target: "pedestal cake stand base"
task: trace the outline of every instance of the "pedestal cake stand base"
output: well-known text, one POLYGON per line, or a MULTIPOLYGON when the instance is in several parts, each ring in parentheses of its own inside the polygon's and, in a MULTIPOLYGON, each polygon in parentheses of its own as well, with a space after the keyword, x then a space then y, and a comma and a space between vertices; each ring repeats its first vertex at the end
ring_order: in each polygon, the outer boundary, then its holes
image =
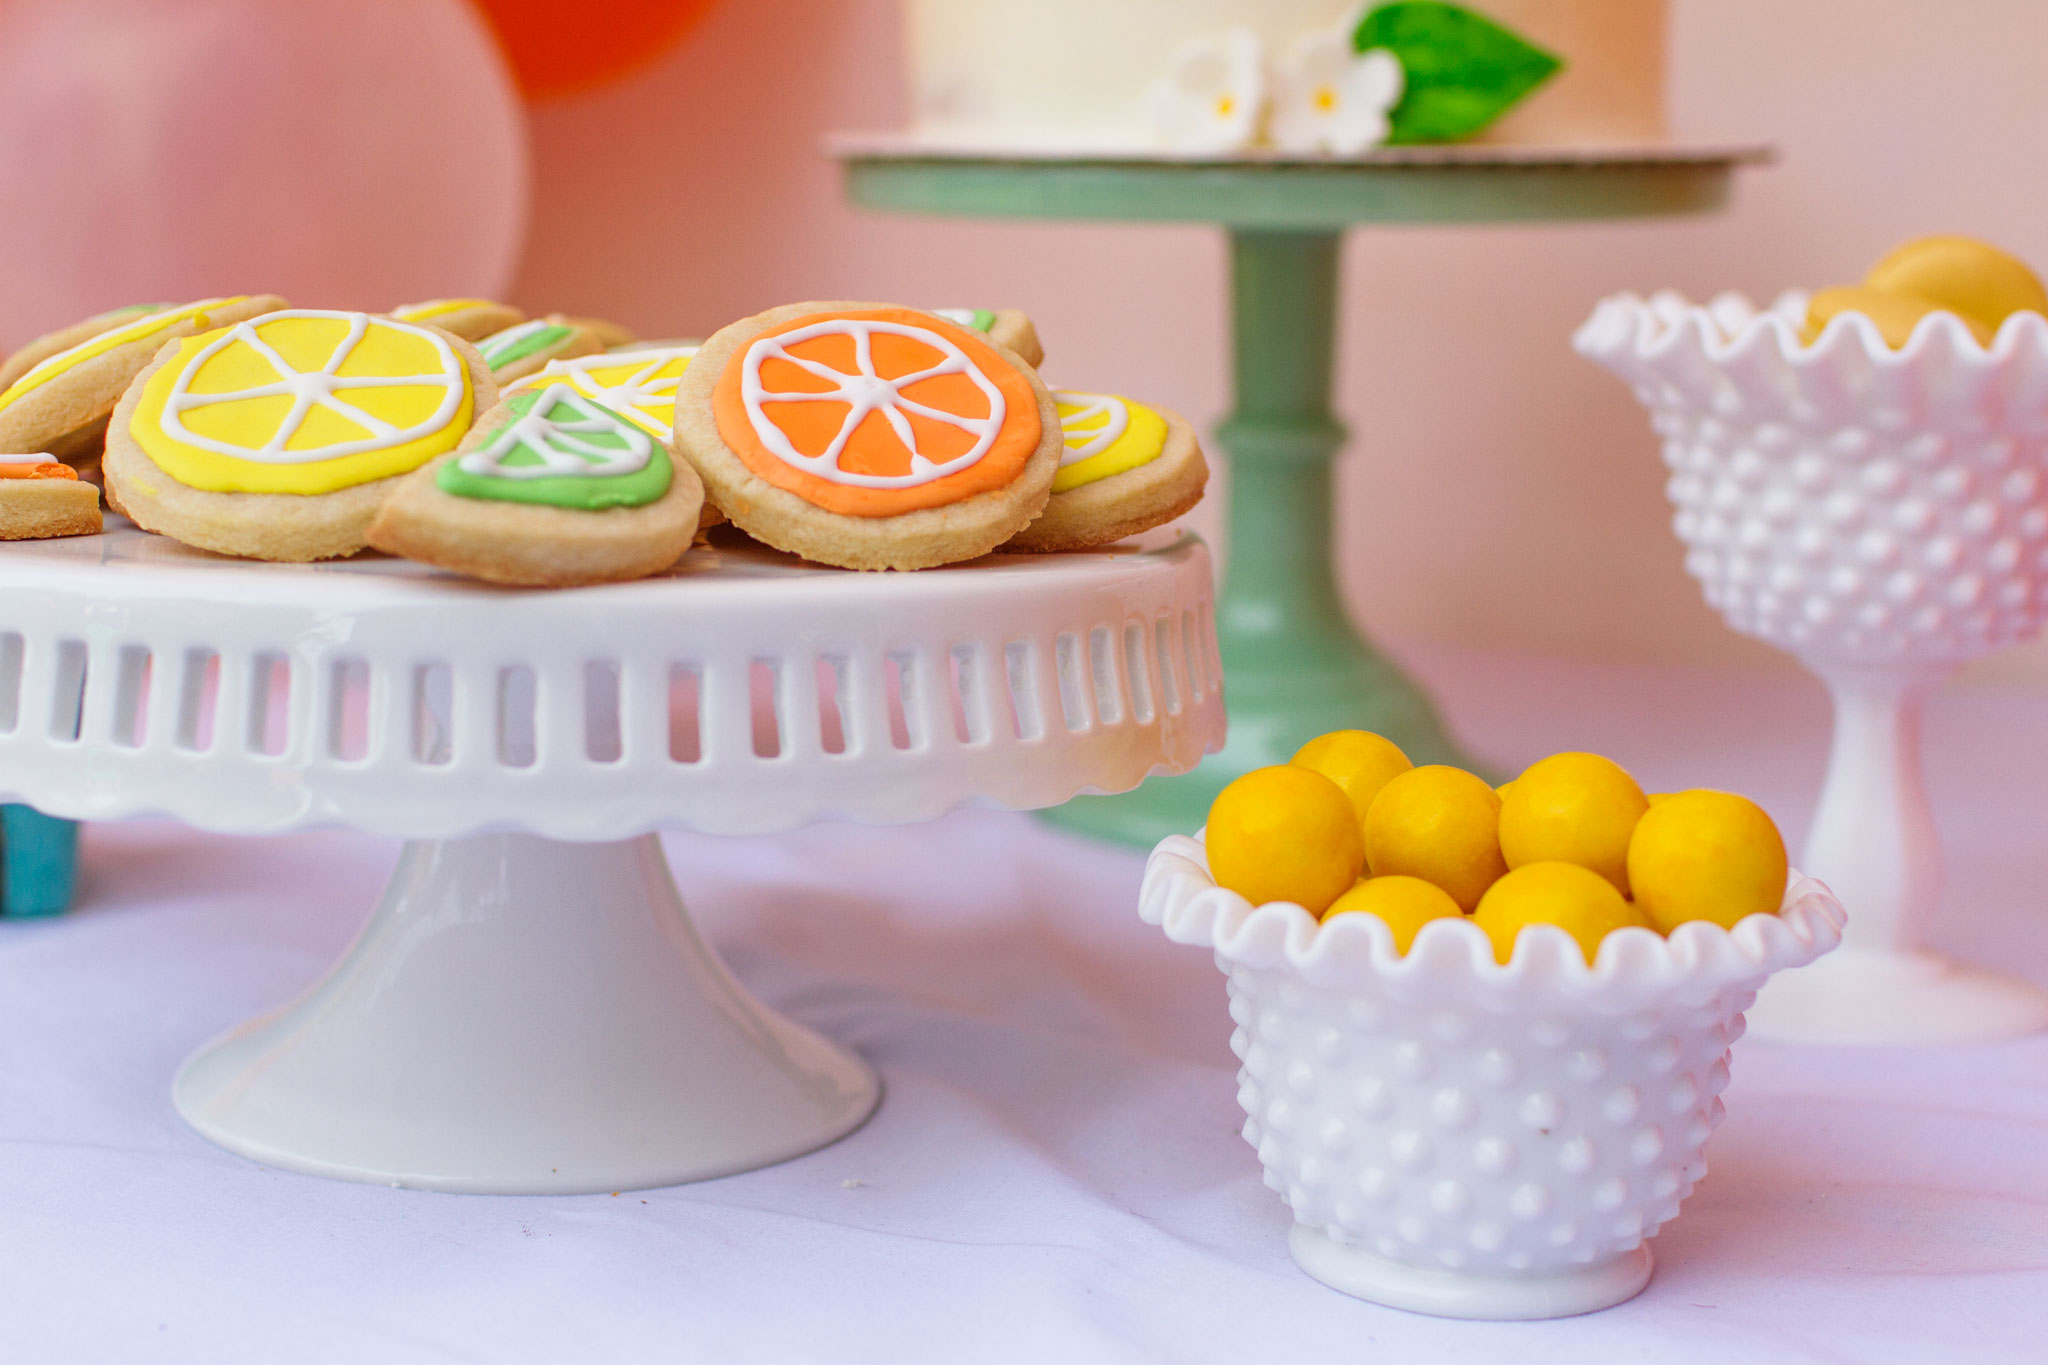
POLYGON ((608 843, 569 843, 516 833, 409 843, 370 925, 335 971, 300 1000, 205 1047, 184 1065, 173 1091, 178 1112, 206 1138, 266 1164, 333 1177, 433 1190, 502 1193, 594 1193, 671 1184, 751 1169, 811 1151, 858 1127, 878 1104, 881 1083, 866 1062, 752 1000, 702 942, 687 917, 655 835, 608 843))
POLYGON ((1845 949, 1839 953, 1773 979, 1746 1015, 1751 1034, 1780 1041, 1898 1045, 1994 1041, 2025 1036, 2048 1029, 2048 991, 2013 976, 1966 966, 1927 952, 1845 949))

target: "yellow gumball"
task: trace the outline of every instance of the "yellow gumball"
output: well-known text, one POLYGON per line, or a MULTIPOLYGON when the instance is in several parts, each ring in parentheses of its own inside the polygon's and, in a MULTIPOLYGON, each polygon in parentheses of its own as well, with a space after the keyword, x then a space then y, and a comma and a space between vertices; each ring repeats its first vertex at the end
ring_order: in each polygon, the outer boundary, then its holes
POLYGON ((1562 928, 1576 941, 1590 966, 1608 932, 1625 927, 1650 927, 1645 917, 1602 876, 1576 864, 1552 861, 1529 863, 1506 874, 1486 892, 1472 918, 1489 937, 1498 963, 1510 962, 1516 940, 1525 925, 1550 924, 1562 928))
POLYGON ((1342 788, 1354 807, 1361 826, 1372 801, 1389 779, 1414 767, 1411 761, 1397 745, 1377 734, 1355 730, 1333 731, 1310 741, 1294 754, 1290 763, 1324 774, 1342 788))
POLYGON ((1921 319, 1937 311, 1951 312, 1967 327, 1980 344, 1990 346, 1994 332, 1974 315, 1961 313, 1924 297, 1855 286, 1820 289, 1809 298, 1804 338, 1809 343, 1817 339, 1828 323, 1840 313, 1858 313, 1873 322, 1888 348, 1904 348, 1921 319))
POLYGON ((1493 882, 1507 870, 1498 842, 1500 798, 1482 778, 1449 766, 1428 764, 1389 779, 1368 811, 1364 827, 1367 862, 1374 876, 1399 875, 1419 877, 1445 890, 1462 910, 1470 910, 1493 882))
POLYGON ((1363 866, 1363 840, 1357 817, 1342 789, 1328 778, 1305 768, 1283 765, 1252 771, 1227 785, 1210 808, 1206 838, 1207 855, 1214 881, 1256 904, 1291 900, 1317 916, 1355 883, 1363 866))
POLYGON ((1333 903, 1323 916, 1325 923, 1341 914, 1360 913, 1377 916, 1389 926, 1397 952, 1406 955, 1420 926, 1433 920, 1464 917, 1461 909, 1449 894, 1434 884, 1412 876, 1393 875, 1374 877, 1359 881, 1333 903))
POLYGON ((2010 313, 2022 310, 2048 314, 2048 289, 2023 261, 1987 243, 1964 236, 1933 236, 1908 242, 1887 253, 1867 274, 1862 284, 1868 289, 1923 298, 1980 324, 1993 333, 2010 313))
POLYGON ((1616 763, 1596 754, 1569 752, 1550 756, 1528 767, 1504 796, 1500 818, 1500 846, 1507 865, 1510 869, 1541 861, 1560 861, 1581 865, 1608 879, 1625 898, 1630 893, 1626 862, 1631 835, 1650 803, 1632 777, 1616 763))
POLYGON ((1637 825, 1629 848, 1628 869, 1637 905, 1661 933, 1689 920, 1705 920, 1730 928, 1749 914, 1778 912, 1787 883, 1788 863, 1783 840, 1769 816, 1752 802, 1728 792, 1694 790, 1675 794, 1655 804, 1637 825))

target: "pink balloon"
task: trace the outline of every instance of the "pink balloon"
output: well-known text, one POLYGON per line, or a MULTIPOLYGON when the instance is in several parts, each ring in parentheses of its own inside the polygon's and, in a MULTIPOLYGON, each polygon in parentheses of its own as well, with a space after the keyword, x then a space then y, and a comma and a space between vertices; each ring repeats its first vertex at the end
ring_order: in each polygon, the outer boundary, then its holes
POLYGON ((467 0, 9 0, 0 6, 0 265, 0 335, 15 343, 113 306, 233 293, 278 292, 297 305, 382 309, 429 296, 500 296, 516 268, 527 220, 528 159, 523 109, 489 31, 467 0))

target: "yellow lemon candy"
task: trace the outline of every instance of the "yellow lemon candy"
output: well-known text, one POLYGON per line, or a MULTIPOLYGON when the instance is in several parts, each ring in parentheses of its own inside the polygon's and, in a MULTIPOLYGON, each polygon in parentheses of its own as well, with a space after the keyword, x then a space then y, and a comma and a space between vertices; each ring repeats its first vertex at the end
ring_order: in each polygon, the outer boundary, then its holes
POLYGON ((2010 313, 2023 310, 2048 314, 2048 290, 2026 263, 1982 241, 1962 236, 1933 236, 1909 242, 1889 252, 1867 274, 1862 284, 1868 289, 1917 297, 1979 323, 1993 333, 2010 313))
POLYGON ((1938 311, 1950 311, 1967 327, 1978 342, 1988 347, 1993 339, 1993 331, 1974 315, 1959 312, 1924 297, 1852 285, 1819 290, 1809 297, 1805 341, 1814 342, 1831 319, 1842 313, 1859 313, 1873 322, 1888 347, 1895 349, 1904 348, 1922 317, 1938 311))
POLYGON ((1645 798, 1652 807, 1670 799, 1677 793, 1647 793, 1645 798))
POLYGON ((1685 921, 1706 920, 1730 928, 1749 914, 1778 912, 1786 886, 1789 865, 1782 837, 1766 812, 1743 797, 1719 791, 1694 790, 1676 794, 1658 803, 1638 823, 1629 848, 1628 869, 1637 904, 1659 931, 1666 933, 1685 921))
POLYGON ((1343 913, 1362 913, 1374 915, 1389 925, 1396 951, 1406 956, 1420 927, 1431 920, 1464 917, 1461 909, 1449 894, 1434 884, 1412 876, 1392 875, 1362 879, 1335 901, 1323 915, 1325 922, 1343 913))
POLYGON ((1362 827, 1366 812, 1381 788, 1393 777, 1414 767, 1411 761, 1396 744, 1374 733, 1353 730, 1332 731, 1308 742, 1295 753, 1289 763, 1321 773, 1342 788, 1352 804, 1362 827))
POLYGON ((1649 927, 1646 918, 1618 892, 1606 878, 1576 864, 1550 861, 1529 863, 1506 874, 1486 892, 1473 916, 1474 923, 1490 937, 1497 962, 1509 963, 1520 929, 1531 924, 1552 924, 1564 929, 1579 945, 1590 966, 1603 939, 1612 930, 1627 927, 1649 927))
POLYGON ((1210 808, 1205 843, 1214 881, 1253 902, 1292 901, 1318 915, 1355 883, 1363 866, 1363 843, 1359 822, 1344 791, 1328 778, 1305 768, 1283 765, 1255 770, 1228 784, 1210 808))
POLYGON ((1559 861, 1578 864, 1607 878, 1624 897, 1628 895, 1627 858, 1630 836, 1650 803, 1632 777, 1613 761, 1591 753, 1568 752, 1550 756, 1528 767, 1504 796, 1500 818, 1500 846, 1509 869, 1541 861, 1559 861))
POLYGON ((1422 878, 1445 890, 1462 910, 1470 910, 1494 881, 1507 871, 1497 839, 1501 799, 1481 777, 1446 765, 1426 765, 1395 776, 1386 783, 1368 811, 1365 822, 1366 858, 1374 876, 1404 875, 1422 878))

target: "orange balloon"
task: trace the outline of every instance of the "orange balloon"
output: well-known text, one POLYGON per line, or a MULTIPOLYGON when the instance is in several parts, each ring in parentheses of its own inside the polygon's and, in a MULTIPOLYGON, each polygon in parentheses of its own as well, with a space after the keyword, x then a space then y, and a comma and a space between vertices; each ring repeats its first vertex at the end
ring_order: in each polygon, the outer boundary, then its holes
POLYGON ((589 90, 649 64, 673 47, 709 7, 713 0, 582 0, 570 7, 557 0, 475 0, 495 31, 523 93, 529 98, 543 98, 589 90))

